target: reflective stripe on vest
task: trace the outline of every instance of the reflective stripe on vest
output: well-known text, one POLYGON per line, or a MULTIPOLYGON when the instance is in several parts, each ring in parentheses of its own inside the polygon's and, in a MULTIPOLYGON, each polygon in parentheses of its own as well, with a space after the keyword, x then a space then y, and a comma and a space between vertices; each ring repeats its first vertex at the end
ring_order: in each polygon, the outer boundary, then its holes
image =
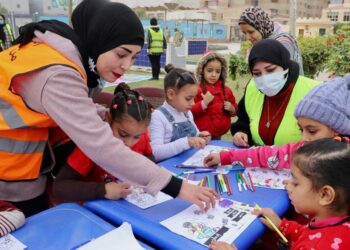
POLYGON ((159 30, 157 32, 155 31, 151 28, 148 29, 151 36, 150 52, 153 53, 162 53, 163 51, 163 32, 159 27, 159 30))
POLYGON ((15 91, 12 87, 12 84, 17 81, 21 81, 26 75, 53 65, 63 65, 74 69, 78 71, 83 79, 86 81, 85 72, 59 52, 44 44, 31 42, 21 48, 17 45, 11 47, 0 54, 0 156, 1 162, 0 175, 0 179, 8 181, 19 180, 29 180, 38 178, 45 148, 49 140, 49 128, 57 127, 54 121, 46 115, 35 111, 26 106, 22 98, 15 91))
POLYGON ((13 43, 14 38, 13 40, 13 36, 11 28, 9 24, 6 24, 5 26, 9 35, 11 43, 12 41, 13 43))
MULTIPOLYGON (((305 76, 299 76, 294 88, 281 122, 278 128, 274 138, 274 145, 281 145, 292 142, 296 142, 300 141, 301 137, 301 133, 297 124, 297 120, 294 116, 294 111, 296 106, 311 89, 320 82, 304 77, 305 76)), ((253 79, 248 83, 245 98, 245 105, 246 111, 248 115, 250 123, 250 129, 253 141, 255 145, 265 145, 259 134, 259 127, 260 119, 264 102, 264 95, 256 87, 253 79)))

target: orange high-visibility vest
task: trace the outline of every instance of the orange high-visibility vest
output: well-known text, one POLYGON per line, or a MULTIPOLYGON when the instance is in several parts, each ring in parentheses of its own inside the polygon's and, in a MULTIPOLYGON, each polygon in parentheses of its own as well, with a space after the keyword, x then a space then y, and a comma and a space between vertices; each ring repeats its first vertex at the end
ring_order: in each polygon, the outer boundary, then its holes
POLYGON ((24 102, 22 98, 13 90, 12 85, 15 80, 21 79, 25 85, 25 75, 45 68, 54 65, 62 65, 70 67, 78 71, 86 83, 86 76, 84 70, 72 62, 60 53, 47 45, 42 43, 35 43, 31 42, 21 48, 17 45, 13 46, 6 50, 0 53, 0 160, 0 180, 10 181, 25 180, 32 180, 39 177, 43 157, 45 148, 49 140, 49 128, 57 127, 54 121, 46 115, 35 111, 29 108, 24 102))

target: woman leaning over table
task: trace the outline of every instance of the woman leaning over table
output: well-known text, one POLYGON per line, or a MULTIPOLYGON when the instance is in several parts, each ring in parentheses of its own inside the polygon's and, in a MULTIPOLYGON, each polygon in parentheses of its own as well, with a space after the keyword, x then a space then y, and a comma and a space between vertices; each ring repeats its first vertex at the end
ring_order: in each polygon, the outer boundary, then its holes
POLYGON ((0 170, 0 200, 10 201, 24 212, 28 216, 48 208, 47 196, 45 192, 47 178, 46 174, 50 171, 54 163, 51 144, 57 127, 63 130, 80 149, 97 164, 120 179, 143 186, 148 193, 155 194, 161 190, 175 197, 179 197, 199 205, 203 210, 208 209, 217 194, 213 190, 188 184, 172 176, 170 172, 157 166, 145 157, 133 152, 118 139, 114 137, 108 123, 103 121, 107 110, 102 107, 94 104, 88 93, 105 81, 113 82, 129 69, 140 52, 144 42, 144 33, 142 25, 135 13, 127 5, 101 0, 84 0, 75 9, 72 16, 73 29, 63 23, 56 21, 44 21, 28 24, 20 29, 20 35, 16 44, 0 54, 0 112, 3 118, 0 122, 1 165, 0 170))

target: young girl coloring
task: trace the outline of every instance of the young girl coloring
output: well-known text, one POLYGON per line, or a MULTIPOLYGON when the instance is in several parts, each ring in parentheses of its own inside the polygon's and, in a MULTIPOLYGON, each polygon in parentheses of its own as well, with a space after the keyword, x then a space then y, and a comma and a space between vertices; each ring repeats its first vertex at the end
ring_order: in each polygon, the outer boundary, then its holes
MULTIPOLYGON (((301 225, 294 221, 289 221, 285 219, 281 220, 275 212, 269 208, 265 208, 255 211, 257 215, 263 215, 268 217, 279 229, 288 240, 290 245, 290 249, 350 249, 350 184, 349 186, 350 170, 349 166, 350 158, 350 150, 349 139, 346 143, 327 138, 308 143, 301 147, 294 153, 291 167, 292 179, 287 183, 286 187, 289 197, 297 212, 309 215, 312 219, 308 225, 301 225)), ((214 249, 235 249, 235 247, 226 243, 218 242, 213 242, 211 246, 214 249)), ((262 217, 261 222, 271 229, 271 225, 262 217)))
POLYGON ((210 139, 210 133, 206 131, 199 131, 193 120, 191 109, 194 104, 194 98, 198 90, 198 85, 191 73, 183 69, 175 68, 171 65, 167 65, 165 68, 167 74, 164 80, 164 87, 166 99, 163 105, 153 112, 150 124, 151 146, 156 160, 159 161, 169 158, 182 152, 192 147, 203 148, 207 144, 210 139))
MULTIPOLYGON (((114 176, 104 170, 93 162, 77 147, 69 157, 66 164, 59 173, 53 184, 53 191, 54 195, 61 199, 71 201, 86 200, 104 198, 116 200, 116 199, 125 198, 130 192, 130 184, 117 182, 114 176)), ((116 87, 108 118, 114 136, 122 140, 126 146, 130 147, 134 151, 144 155, 153 160, 152 150, 150 144, 147 130, 151 115, 151 108, 147 101, 136 91, 130 89, 125 83, 121 83, 116 87)), ((119 178, 123 179, 122 174, 119 178)))
POLYGON ((214 52, 209 52, 203 56, 198 63, 196 71, 196 78, 200 85, 195 100, 195 104, 191 110, 193 114, 195 122, 199 130, 207 130, 212 135, 212 139, 218 139, 230 129, 231 121, 231 117, 236 116, 237 104, 230 88, 225 85, 227 77, 227 62, 223 56, 214 52))
POLYGON ((331 138, 337 136, 350 136, 350 76, 344 76, 343 78, 339 77, 334 78, 324 83, 313 88, 300 102, 297 106, 294 113, 297 119, 302 135, 302 142, 286 144, 282 146, 263 146, 246 149, 234 149, 227 151, 223 151, 219 154, 210 154, 204 159, 205 165, 211 166, 219 164, 225 165, 233 163, 242 165, 246 167, 262 167, 274 169, 290 168, 290 162, 292 153, 306 143, 323 138, 331 138))

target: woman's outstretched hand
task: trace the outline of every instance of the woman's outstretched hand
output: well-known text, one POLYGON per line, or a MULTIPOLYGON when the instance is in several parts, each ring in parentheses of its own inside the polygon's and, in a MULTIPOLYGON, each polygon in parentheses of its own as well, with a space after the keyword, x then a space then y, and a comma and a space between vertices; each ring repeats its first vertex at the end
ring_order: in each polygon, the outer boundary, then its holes
POLYGON ((190 202, 197 205, 200 208, 201 212, 206 212, 211 207, 215 207, 215 199, 219 199, 220 197, 218 193, 212 189, 210 188, 197 186, 183 181, 178 197, 182 199, 190 202))

